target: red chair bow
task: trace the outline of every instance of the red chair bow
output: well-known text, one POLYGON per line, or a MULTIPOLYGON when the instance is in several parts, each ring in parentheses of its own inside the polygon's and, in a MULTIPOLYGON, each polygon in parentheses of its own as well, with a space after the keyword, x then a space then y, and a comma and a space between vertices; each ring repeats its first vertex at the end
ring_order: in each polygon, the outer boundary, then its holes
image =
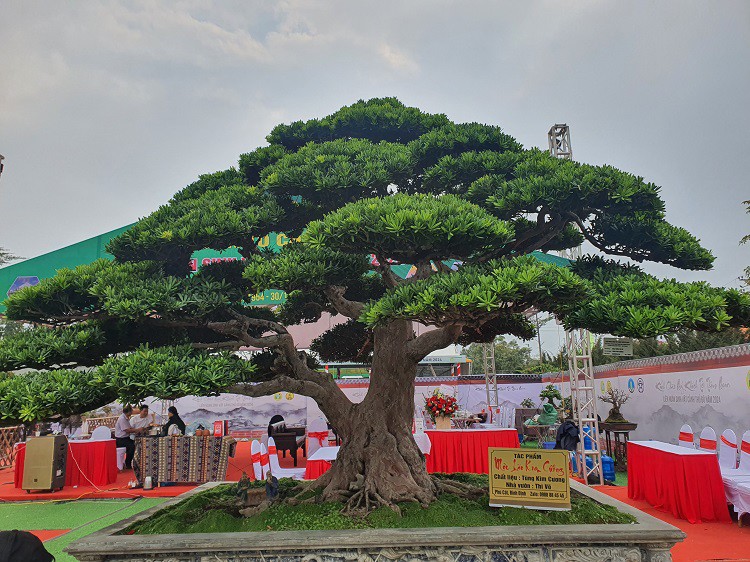
POLYGON ((679 435, 679 441, 684 442, 688 442, 692 443, 694 439, 694 437, 692 433, 684 432, 680 432, 679 435))
POLYGON ((700 448, 703 449, 716 451, 717 444, 715 440, 700 438, 699 443, 700 448))
POLYGON ((253 464, 261 462, 261 453, 255 453, 251 454, 251 460, 253 464))
POLYGON ((275 445, 273 445, 268 447, 268 455, 276 455, 277 453, 277 449, 275 445))
POLYGON ((742 441, 741 446, 741 450, 743 453, 750 454, 750 442, 744 441, 742 441))
POLYGON ((722 443, 732 448, 737 448, 737 444, 731 442, 722 435, 720 438, 721 438, 722 443))
POLYGON ((261 453, 261 465, 263 465, 264 466, 269 464, 269 454, 267 453, 261 453))
POLYGON ((308 435, 309 438, 318 440, 321 447, 325 446, 325 442, 328 440, 328 431, 322 431, 318 432, 309 432, 308 435))

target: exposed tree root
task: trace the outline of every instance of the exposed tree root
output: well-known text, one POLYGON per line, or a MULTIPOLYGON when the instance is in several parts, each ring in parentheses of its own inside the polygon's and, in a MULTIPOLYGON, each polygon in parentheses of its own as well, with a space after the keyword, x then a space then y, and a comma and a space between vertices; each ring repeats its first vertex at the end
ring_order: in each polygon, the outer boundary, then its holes
POLYGON ((487 494, 487 489, 469 484, 443 478, 433 476, 432 478, 440 493, 449 493, 464 498, 473 500, 478 499, 487 494))

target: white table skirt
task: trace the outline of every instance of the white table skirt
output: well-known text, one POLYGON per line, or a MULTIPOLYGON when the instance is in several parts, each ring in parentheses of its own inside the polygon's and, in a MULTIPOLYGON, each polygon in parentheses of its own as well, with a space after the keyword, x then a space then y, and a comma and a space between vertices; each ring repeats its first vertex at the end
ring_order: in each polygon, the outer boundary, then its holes
POLYGON ((649 448, 681 456, 704 455, 712 455, 716 456, 716 453, 711 451, 704 451, 696 449, 692 449, 668 443, 657 441, 630 441, 630 443, 649 448))
POLYGON ((729 480, 724 479, 724 485, 727 501, 727 502, 732 504, 736 513, 741 517, 743 514, 750 513, 750 481, 746 480, 729 480))

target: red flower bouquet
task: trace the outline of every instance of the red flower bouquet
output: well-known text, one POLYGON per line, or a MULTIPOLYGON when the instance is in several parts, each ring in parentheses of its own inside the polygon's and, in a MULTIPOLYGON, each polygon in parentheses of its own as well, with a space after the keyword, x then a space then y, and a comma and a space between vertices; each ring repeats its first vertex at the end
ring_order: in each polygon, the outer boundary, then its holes
POLYGON ((425 400, 426 409, 432 420, 435 421, 436 416, 444 416, 449 417, 459 409, 456 398, 442 394, 439 390, 435 390, 434 393, 425 400))

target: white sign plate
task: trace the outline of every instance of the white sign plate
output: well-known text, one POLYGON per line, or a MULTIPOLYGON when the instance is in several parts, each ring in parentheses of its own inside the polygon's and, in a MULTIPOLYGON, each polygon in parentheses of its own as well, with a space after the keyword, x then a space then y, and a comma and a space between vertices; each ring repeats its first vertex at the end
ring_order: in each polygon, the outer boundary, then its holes
POLYGON ((633 342, 631 338, 603 337, 603 351, 604 355, 613 356, 633 356, 633 342))

